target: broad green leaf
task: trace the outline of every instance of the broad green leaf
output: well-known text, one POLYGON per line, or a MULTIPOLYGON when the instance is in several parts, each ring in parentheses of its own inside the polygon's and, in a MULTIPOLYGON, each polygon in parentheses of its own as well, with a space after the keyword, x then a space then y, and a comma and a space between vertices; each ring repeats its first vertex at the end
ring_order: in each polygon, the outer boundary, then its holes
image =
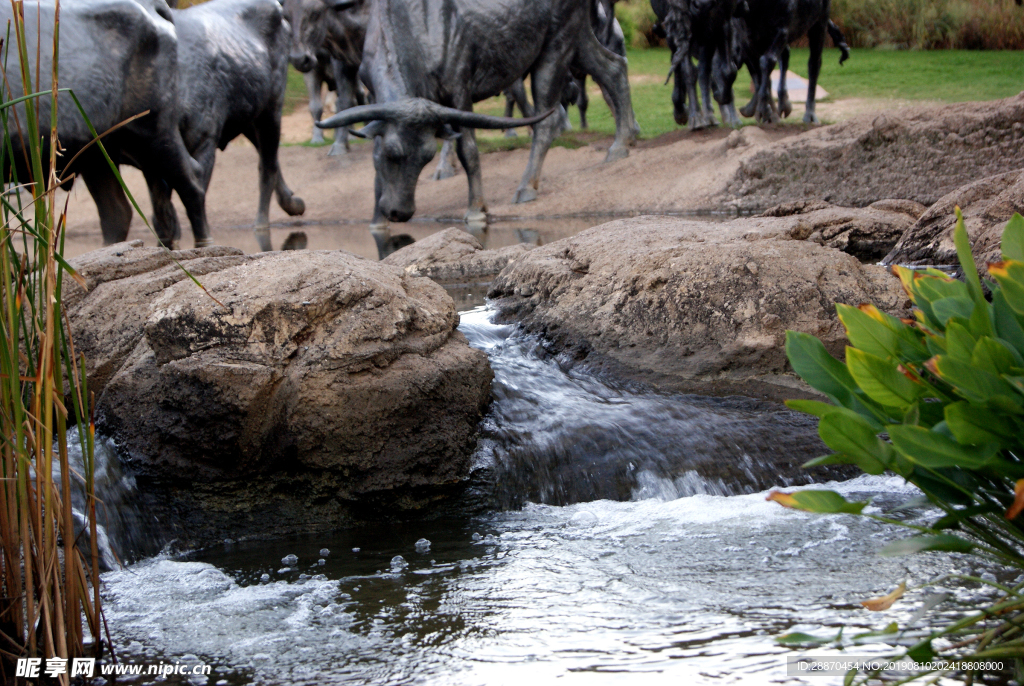
POLYGON ((966 230, 962 214, 959 207, 956 207, 957 221, 954 230, 954 243, 956 247, 957 253, 972 300, 981 307, 985 306, 986 302, 973 256, 969 237, 966 230))
POLYGON ((903 422, 909 424, 915 424, 929 428, 944 420, 944 404, 935 402, 926 402, 927 399, 923 399, 915 403, 919 416, 919 420, 915 422, 903 422))
POLYGON ((848 347, 846 351, 847 366, 851 375, 861 389, 873 400, 884 406, 895 407, 904 410, 911 405, 924 393, 925 388, 909 379, 897 369, 896 364, 861 350, 848 347))
POLYGON ((1015 313, 1008 303, 1001 289, 995 289, 993 293, 992 306, 992 311, 996 335, 1007 342, 1024 357, 1024 317, 1015 313))
POLYGON ((969 364, 954 359, 947 355, 934 358, 926 364, 928 369, 945 381, 955 387, 957 391, 967 399, 977 402, 985 402, 994 396, 1003 395, 1009 397, 1013 397, 1013 388, 1005 381, 997 376, 976 368, 969 364))
POLYGON ((1015 438, 1017 431, 1014 422, 1005 417, 999 415, 984 407, 961 401, 945 406, 945 421, 953 435, 959 443, 967 445, 983 445, 994 441, 1011 440, 1015 438))
POLYGON ((836 305, 839 317, 846 330, 848 339, 854 347, 882 358, 886 358, 897 355, 897 345, 898 337, 895 331, 866 313, 855 307, 838 303, 836 305))
POLYGON ((1001 343, 990 337, 986 336, 979 339, 974 349, 970 362, 974 366, 997 376, 1008 372, 1016 365, 1017 361, 1012 352, 1001 343))
POLYGON ((946 348, 948 355, 954 359, 964 362, 970 362, 977 340, 968 330, 968 329, 957 322, 948 322, 946 328, 946 348))
POLYGON ((785 401, 785 405, 790 409, 812 415, 820 418, 830 411, 834 410, 836 406, 831 404, 813 400, 790 399, 785 401))
POLYGON ((909 649, 906 656, 918 663, 927 663, 932 661, 936 655, 931 644, 931 639, 927 639, 909 649))
POLYGON ((973 313, 975 305, 974 301, 967 297, 945 297, 931 302, 932 311, 934 316, 938 322, 945 326, 947 321, 954 317, 960 317, 970 320, 973 313))
POLYGON ((799 491, 789 494, 773 491, 768 495, 767 500, 774 501, 788 508, 817 513, 841 513, 860 514, 868 502, 850 502, 845 500, 842 495, 832 491, 814 489, 799 491))
POLYGON ((934 356, 944 355, 948 353, 948 341, 946 337, 928 335, 925 340, 928 351, 934 356))
POLYGON ((966 553, 971 551, 975 546, 967 540, 951 534, 940 534, 936 535, 917 536, 892 542, 881 549, 880 554, 887 556, 895 556, 927 551, 940 551, 966 553))
POLYGON ((892 448, 878 438, 876 429, 858 414, 844 408, 834 408, 831 412, 827 413, 820 419, 818 428, 819 436, 831 448, 850 457, 864 471, 870 474, 880 474, 892 464, 892 448))
POLYGON ((988 271, 998 282, 1011 309, 1018 314, 1024 314, 1024 261, 1009 260, 988 265, 988 271))
POLYGON ((776 642, 783 645, 797 645, 812 644, 819 645, 829 643, 840 640, 842 632, 841 630, 837 635, 829 637, 821 637, 799 632, 792 632, 779 637, 776 642))
POLYGON ((982 446, 964 446, 939 433, 915 426, 894 425, 887 428, 894 447, 910 461, 931 469, 939 469, 951 467, 957 467, 974 470, 983 469, 992 465, 999 451, 999 444, 989 443, 982 446))
POLYGON ((1013 260, 1024 261, 1024 217, 1015 212, 1004 229, 1001 241, 1001 247, 1002 255, 1004 260, 1013 260))
POLYGON ((1024 395, 1024 377, 1016 376, 1005 376, 1004 379, 1008 382, 1013 385, 1017 392, 1024 395))
POLYGON ((973 335, 977 337, 986 336, 994 336, 995 333, 988 303, 983 300, 980 305, 976 306, 973 311, 969 321, 969 329, 973 335))
MULTIPOLYGON (((913 287, 918 293, 921 298, 931 302, 946 298, 963 298, 971 300, 969 289, 966 284, 946 275, 929 276, 917 272, 913 281, 913 287)), ((916 303, 919 307, 922 303, 916 303)))
POLYGON ((795 372, 806 382, 814 388, 830 397, 835 403, 851 409, 882 427, 858 396, 860 392, 845 364, 832 357, 816 337, 801 332, 787 331, 786 342, 786 353, 795 372))

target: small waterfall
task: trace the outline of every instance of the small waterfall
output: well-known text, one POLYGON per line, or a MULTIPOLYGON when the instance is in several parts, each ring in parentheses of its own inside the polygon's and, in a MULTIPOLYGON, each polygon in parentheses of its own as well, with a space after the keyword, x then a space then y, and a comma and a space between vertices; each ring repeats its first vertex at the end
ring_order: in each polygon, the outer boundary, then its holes
MULTIPOLYGON (((144 510, 139 504, 137 487, 134 478, 124 470, 115 445, 111 439, 97 435, 94 450, 94 483, 97 502, 97 545, 101 570, 108 571, 148 554, 156 553, 155 541, 147 531, 144 510)), ((71 483, 72 507, 76 535, 81 549, 88 558, 90 554, 90 531, 84 487, 85 468, 78 426, 70 428, 67 434, 69 468, 73 475, 71 483)), ((59 463, 54 461, 54 479, 58 486, 62 483, 59 463)))
POLYGON ((640 392, 618 387, 584 373, 563 370, 555 359, 539 354, 537 340, 515 335, 515 326, 492 324, 493 310, 483 307, 462 314, 460 329, 473 346, 488 352, 494 373, 494 404, 482 426, 483 437, 477 456, 478 466, 488 471, 494 488, 493 498, 498 508, 521 507, 526 501, 560 505, 603 499, 626 500, 654 497, 668 499, 697 494, 728 495, 758 491, 773 486, 812 482, 813 478, 801 468, 802 463, 827 451, 816 435, 816 419, 772 405, 744 398, 720 398, 640 392))

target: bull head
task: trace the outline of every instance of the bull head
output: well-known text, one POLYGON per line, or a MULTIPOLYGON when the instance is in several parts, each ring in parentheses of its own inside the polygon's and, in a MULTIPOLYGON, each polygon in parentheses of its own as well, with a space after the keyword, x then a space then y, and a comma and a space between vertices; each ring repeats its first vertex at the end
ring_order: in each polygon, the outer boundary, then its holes
POLYGON ((534 117, 520 119, 485 115, 443 106, 422 98, 409 98, 386 103, 367 105, 346 109, 323 121, 315 123, 319 128, 343 128, 359 122, 369 122, 363 129, 352 133, 359 136, 374 139, 374 165, 381 185, 380 210, 391 222, 407 222, 415 212, 415 186, 421 171, 434 157, 437 151, 436 138, 453 138, 460 135, 455 128, 505 129, 535 124, 555 112, 554 108, 534 117))

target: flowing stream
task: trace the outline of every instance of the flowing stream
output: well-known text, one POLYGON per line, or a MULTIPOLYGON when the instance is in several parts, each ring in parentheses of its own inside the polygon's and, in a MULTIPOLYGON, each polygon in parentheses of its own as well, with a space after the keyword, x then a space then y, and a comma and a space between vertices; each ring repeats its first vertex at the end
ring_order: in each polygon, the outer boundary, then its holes
MULTIPOLYGON (((951 599, 933 612, 955 613, 987 591, 939 580, 948 573, 988 573, 967 557, 934 554, 895 558, 876 555, 883 543, 906 534, 891 526, 849 515, 821 516, 787 510, 765 499, 771 476, 779 452, 817 452, 812 421, 746 401, 670 396, 609 385, 582 372, 567 371, 510 328, 491 324, 489 309, 464 313, 461 328, 473 345, 487 351, 496 374, 494 406, 484 423, 476 464, 477 495, 496 505, 485 514, 360 528, 326 536, 226 544, 185 555, 158 555, 104 575, 105 613, 123 663, 208 664, 212 676, 170 675, 164 683, 211 684, 615 684, 842 683, 842 677, 787 677, 785 657, 796 654, 776 641, 788 631, 850 636, 896 623, 913 635, 936 618, 915 612, 929 593, 948 592, 951 599), (911 589, 890 611, 868 613, 858 601, 888 593, 904 580, 911 589)), ((854 499, 874 499, 868 511, 892 508, 917 496, 916 490, 896 477, 860 477, 827 485, 854 499)), ((860 655, 892 654, 892 647, 871 642, 846 651, 860 655)), ((150 683, 154 677, 118 678, 121 683, 150 683)), ((132 485, 116 475, 112 481, 128 493, 132 485)), ((920 510, 905 510, 903 517, 926 516, 920 510)))

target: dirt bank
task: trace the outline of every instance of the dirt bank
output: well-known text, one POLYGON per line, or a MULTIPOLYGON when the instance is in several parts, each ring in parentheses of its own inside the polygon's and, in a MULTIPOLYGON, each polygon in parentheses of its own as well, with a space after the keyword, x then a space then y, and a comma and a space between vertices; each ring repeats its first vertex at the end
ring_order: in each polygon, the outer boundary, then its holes
MULTIPOLYGON (((1002 101, 941 107, 877 101, 843 101, 831 105, 832 116, 850 120, 814 130, 798 125, 691 133, 681 130, 639 144, 624 161, 602 164, 610 136, 578 149, 554 148, 547 155, 539 198, 534 203, 515 205, 509 203, 527 163, 528 149, 490 153, 483 157, 483 182, 491 216, 497 219, 529 218, 534 224, 522 224, 546 242, 603 222, 615 214, 658 214, 720 209, 730 204, 747 209, 763 208, 796 197, 829 197, 840 205, 848 195, 858 205, 882 198, 941 193, 941 186, 956 187, 983 175, 1001 172, 1005 162, 1017 168, 1024 106, 1024 95, 1002 101), (823 152, 844 163, 821 165, 823 152), (899 164, 891 161, 914 150, 921 152, 899 164), (945 148, 956 149, 956 164, 949 163, 945 148), (885 167, 884 176, 872 176, 873 164, 885 167), (963 134, 952 132, 952 121, 965 125, 963 134), (547 222, 557 217, 578 217, 562 224, 547 222), (865 150, 872 144, 870 154, 850 153, 852 149, 865 150), (971 137, 975 122, 982 133, 971 137), (895 141, 891 155, 885 148, 895 141)), ((377 252, 366 228, 373 204, 373 170, 370 145, 357 141, 347 157, 327 157, 327 149, 288 145, 281 149, 281 162, 288 184, 305 200, 307 212, 296 221, 272 206, 273 242, 279 246, 290 231, 300 227, 309 237, 309 248, 341 248, 373 258, 377 252)), ((219 154, 206 206, 216 242, 255 252, 257 246, 249 231, 257 203, 257 156, 250 144, 240 140, 219 154)), ((430 181, 433 164, 423 171, 417 193, 417 220, 392 230, 421 238, 442 229, 463 217, 467 193, 464 174, 442 181, 430 181)), ((69 250, 74 255, 101 246, 97 211, 83 184, 71 191, 69 219, 69 250)), ((308 113, 301 107, 285 119, 285 141, 303 141, 309 132, 308 113)), ((142 174, 125 168, 125 178, 144 211, 150 210, 142 174)), ((523 240, 520 230, 495 231, 487 247, 499 247, 523 240)), ((140 220, 135 220, 131 237, 154 243, 140 220)), ((182 248, 193 245, 186 225, 182 248)))

